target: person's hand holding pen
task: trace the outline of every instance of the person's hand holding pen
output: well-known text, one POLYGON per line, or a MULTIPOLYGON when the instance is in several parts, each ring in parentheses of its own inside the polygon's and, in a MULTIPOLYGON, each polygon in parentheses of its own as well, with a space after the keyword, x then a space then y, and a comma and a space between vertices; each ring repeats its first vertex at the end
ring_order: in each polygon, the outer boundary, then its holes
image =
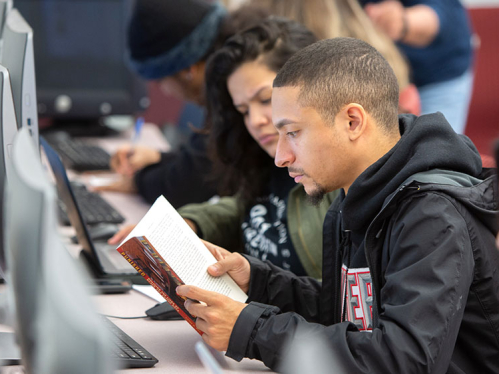
POLYGON ((137 146, 137 143, 140 138, 140 134, 144 121, 143 117, 139 117, 136 122, 134 131, 132 135, 131 143, 120 148, 118 150, 111 158, 110 165, 115 172, 128 177, 132 177, 135 172, 149 165, 154 164, 159 162, 161 158, 161 153, 157 150, 142 146, 137 146))
POLYGON ((93 190, 98 191, 109 191, 127 193, 133 193, 137 192, 137 188, 135 184, 134 177, 135 172, 149 165, 154 164, 159 162, 161 158, 161 154, 159 151, 146 147, 136 145, 140 137, 140 133, 144 122, 143 118, 139 117, 136 122, 130 143, 118 149, 116 153, 112 155, 110 163, 111 169, 122 176, 120 179, 107 185, 94 186, 93 190))

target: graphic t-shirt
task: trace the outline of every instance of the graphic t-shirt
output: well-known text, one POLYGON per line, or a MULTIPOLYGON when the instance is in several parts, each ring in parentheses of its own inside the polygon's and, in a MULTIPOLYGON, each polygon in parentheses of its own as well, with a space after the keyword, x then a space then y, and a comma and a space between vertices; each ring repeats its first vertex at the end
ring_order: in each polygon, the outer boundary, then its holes
POLYGON ((275 167, 273 170, 268 190, 251 205, 247 211, 242 225, 243 241, 245 248, 245 253, 263 260, 268 260, 274 264, 284 269, 289 270, 298 275, 307 275, 296 253, 288 231, 287 222, 287 207, 289 191, 295 186, 295 182, 290 178, 286 169, 282 169, 275 167))

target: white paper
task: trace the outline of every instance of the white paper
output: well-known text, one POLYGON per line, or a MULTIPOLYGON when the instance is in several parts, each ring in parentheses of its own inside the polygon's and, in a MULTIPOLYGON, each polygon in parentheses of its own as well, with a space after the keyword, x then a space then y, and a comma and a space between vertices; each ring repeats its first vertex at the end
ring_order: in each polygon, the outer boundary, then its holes
POLYGON ((227 274, 220 277, 212 277, 207 272, 208 265, 218 262, 183 219, 162 195, 156 201, 146 214, 128 236, 125 241, 132 237, 145 236, 163 258, 185 284, 198 286, 203 289, 220 293, 237 301, 246 302, 247 296, 227 274))
POLYGON ((159 303, 165 302, 165 301, 164 297, 159 294, 151 285, 135 285, 135 284, 131 287, 135 290, 156 301, 159 303))

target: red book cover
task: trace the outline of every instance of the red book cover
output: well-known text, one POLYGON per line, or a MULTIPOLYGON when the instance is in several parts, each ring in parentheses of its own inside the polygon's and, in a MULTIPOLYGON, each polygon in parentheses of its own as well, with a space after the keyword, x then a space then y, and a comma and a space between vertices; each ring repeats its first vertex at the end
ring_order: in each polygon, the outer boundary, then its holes
POLYGON ((185 308, 184 304, 185 299, 176 294, 176 286, 185 284, 184 283, 151 244, 145 236, 131 237, 117 249, 122 255, 165 299, 201 336, 202 332, 196 328, 195 319, 185 308))

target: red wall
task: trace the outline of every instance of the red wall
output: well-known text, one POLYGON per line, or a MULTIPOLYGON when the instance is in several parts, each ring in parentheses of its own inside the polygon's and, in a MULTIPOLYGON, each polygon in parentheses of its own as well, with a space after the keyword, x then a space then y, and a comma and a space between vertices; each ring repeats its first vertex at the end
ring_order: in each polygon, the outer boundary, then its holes
POLYGON ((145 111, 144 116, 146 122, 153 123, 162 126, 166 124, 176 124, 183 106, 183 102, 175 98, 166 95, 162 93, 157 82, 148 82, 148 89, 150 101, 150 107, 145 111))
POLYGON ((466 133, 473 141, 482 154, 492 155, 492 144, 495 138, 499 138, 499 7, 493 8, 473 8, 469 10, 474 30, 480 39, 480 44, 476 52, 475 69, 475 77, 473 94, 466 129, 466 133))

